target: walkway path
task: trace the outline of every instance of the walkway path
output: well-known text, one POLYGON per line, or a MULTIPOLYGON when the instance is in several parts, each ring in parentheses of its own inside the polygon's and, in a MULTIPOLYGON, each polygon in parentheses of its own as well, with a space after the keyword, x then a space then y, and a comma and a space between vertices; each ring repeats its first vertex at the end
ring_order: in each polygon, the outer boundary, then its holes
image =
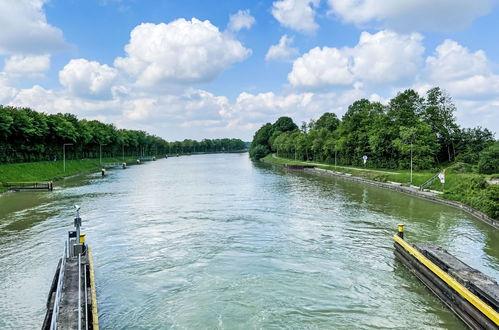
MULTIPOLYGON (((365 169, 352 167, 340 166, 336 166, 339 168, 348 169, 365 171, 378 173, 387 174, 392 174, 396 175, 401 174, 397 172, 383 171, 379 170, 365 169)), ((319 166, 332 166, 330 165, 324 164, 311 162, 305 161, 297 161, 305 164, 319 166)), ((284 158, 279 157, 274 154, 272 154, 272 158, 287 160, 284 158)))

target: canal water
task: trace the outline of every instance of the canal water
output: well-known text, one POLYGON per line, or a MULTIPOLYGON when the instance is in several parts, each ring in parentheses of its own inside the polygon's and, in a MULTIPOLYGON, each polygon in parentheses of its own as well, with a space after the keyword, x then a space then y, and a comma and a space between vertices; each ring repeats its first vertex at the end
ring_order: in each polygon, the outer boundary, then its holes
POLYGON ((300 329, 364 329, 377 328, 464 329, 463 324, 407 270, 393 258, 392 236, 398 223, 406 223, 406 240, 413 242, 432 242, 444 247, 467 263, 499 280, 499 235, 497 231, 457 209, 389 191, 337 179, 320 177, 252 163, 246 154, 217 154, 170 158, 122 169, 111 170, 105 178, 95 174, 72 178, 58 184, 52 193, 11 193, 0 196, 0 329, 35 329, 40 327, 44 318, 46 297, 67 230, 72 228, 73 204, 80 205, 87 242, 93 247, 101 328, 106 329, 262 329, 277 328, 300 329))

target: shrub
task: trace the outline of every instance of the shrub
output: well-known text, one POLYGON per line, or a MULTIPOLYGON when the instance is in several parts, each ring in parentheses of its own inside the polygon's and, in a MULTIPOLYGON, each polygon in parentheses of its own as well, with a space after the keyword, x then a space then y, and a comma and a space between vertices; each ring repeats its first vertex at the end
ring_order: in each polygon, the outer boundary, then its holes
POLYGON ((499 173, 499 141, 496 142, 481 152, 479 157, 478 168, 479 173, 488 174, 499 173))
POLYGON ((262 145, 257 145, 256 147, 250 150, 250 157, 255 160, 258 160, 264 157, 270 153, 270 151, 266 146, 262 145))

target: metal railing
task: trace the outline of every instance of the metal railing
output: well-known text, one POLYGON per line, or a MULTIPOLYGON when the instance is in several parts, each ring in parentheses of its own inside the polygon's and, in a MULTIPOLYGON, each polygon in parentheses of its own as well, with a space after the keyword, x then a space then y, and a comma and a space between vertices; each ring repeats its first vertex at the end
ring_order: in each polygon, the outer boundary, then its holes
POLYGON ((78 330, 81 330, 81 254, 78 254, 78 330))
POLYGON ((57 323, 59 311, 61 297, 64 278, 65 272, 65 268, 67 256, 68 246, 67 242, 65 242, 65 245, 60 268, 56 291, 53 308, 51 321, 50 328, 52 330, 57 330, 57 323))
POLYGON ((82 306, 84 309, 84 319, 85 329, 89 330, 88 329, 88 308, 87 285, 87 278, 86 263, 82 264, 81 259, 81 253, 78 256, 78 330, 82 330, 82 306), (82 281, 82 266, 83 268, 83 284, 82 281), (82 298, 85 300, 82 304, 82 298), (82 290, 84 292, 82 297, 82 290))
POLYGON ((35 181, 31 182, 3 182, 2 185, 8 189, 11 190, 46 190, 50 191, 53 190, 53 182, 51 181, 35 181))
MULTIPOLYGON (((85 329, 88 330, 88 305, 87 286, 87 268, 88 267, 84 266, 84 287, 83 285, 84 291, 84 297, 85 303, 84 301, 85 311, 85 329)), ((88 257, 87 255, 87 259, 88 261, 88 257)))
POLYGON ((438 177, 439 173, 438 173, 423 183, 419 188, 420 191, 421 189, 421 191, 428 187, 437 179, 438 179, 438 177))

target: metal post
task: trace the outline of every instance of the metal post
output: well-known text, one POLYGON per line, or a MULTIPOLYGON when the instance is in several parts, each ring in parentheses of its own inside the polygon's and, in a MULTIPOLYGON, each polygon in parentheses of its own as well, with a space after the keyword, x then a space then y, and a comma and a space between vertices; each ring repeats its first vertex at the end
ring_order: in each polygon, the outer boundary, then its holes
POLYGON ((81 254, 78 254, 78 330, 81 330, 81 254))
POLYGON ((88 299, 87 294, 87 272, 86 265, 84 265, 84 297, 85 315, 85 326, 86 330, 88 330, 88 308, 87 303, 88 299))
POLYGON ((102 165, 102 146, 104 146, 107 144, 100 144, 100 165, 102 165))
POLYGON ((398 236, 403 239, 404 237, 404 224, 398 224, 398 236))
POLYGON ((410 178, 410 182, 412 185, 413 179, 413 156, 412 154, 413 144, 411 140, 411 147, 410 151, 411 161, 410 171, 411 169, 410 178))
POLYGON ((64 172, 66 171, 65 158, 65 146, 68 145, 74 145, 71 143, 67 143, 63 144, 63 164, 64 172))
POLYGON ((79 212, 81 206, 75 205, 76 213, 74 221, 74 225, 76 229, 77 233, 76 234, 76 242, 78 245, 80 238, 80 232, 81 220, 79 212))

